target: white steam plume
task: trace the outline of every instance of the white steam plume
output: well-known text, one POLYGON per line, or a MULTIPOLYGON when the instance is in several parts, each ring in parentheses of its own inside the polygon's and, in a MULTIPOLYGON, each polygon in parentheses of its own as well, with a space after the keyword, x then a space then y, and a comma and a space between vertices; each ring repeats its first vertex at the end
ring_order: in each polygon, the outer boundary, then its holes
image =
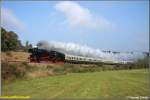
POLYGON ((46 41, 39 41, 37 44, 37 46, 39 49, 54 50, 67 54, 75 55, 79 56, 92 57, 97 58, 102 60, 115 61, 133 61, 139 58, 143 58, 145 55, 142 53, 138 52, 126 53, 128 52, 116 53, 111 52, 107 53, 102 51, 98 49, 91 48, 85 45, 83 46, 73 43, 56 42, 49 42, 49 43, 46 41))

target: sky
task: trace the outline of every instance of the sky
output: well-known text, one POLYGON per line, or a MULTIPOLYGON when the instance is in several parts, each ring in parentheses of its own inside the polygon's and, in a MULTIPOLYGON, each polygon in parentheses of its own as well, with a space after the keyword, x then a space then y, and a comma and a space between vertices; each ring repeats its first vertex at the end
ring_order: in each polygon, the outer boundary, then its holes
POLYGON ((50 42, 53 41, 65 43, 72 43, 81 45, 85 45, 93 48, 102 50, 121 51, 149 51, 149 2, 145 0, 146 1, 3 1, 1 5, 2 5, 1 10, 1 26, 10 31, 15 31, 24 45, 27 40, 34 45, 41 40, 45 40, 50 42))

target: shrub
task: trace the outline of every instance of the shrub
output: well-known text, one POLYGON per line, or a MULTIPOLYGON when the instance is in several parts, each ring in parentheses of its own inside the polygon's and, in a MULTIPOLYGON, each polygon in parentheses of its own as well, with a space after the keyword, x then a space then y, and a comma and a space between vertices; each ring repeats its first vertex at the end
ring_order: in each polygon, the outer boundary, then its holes
POLYGON ((13 64, 6 62, 2 62, 1 66, 2 76, 2 80, 11 81, 17 78, 25 78, 26 73, 30 70, 28 69, 30 69, 28 64, 22 63, 13 63, 13 64))
POLYGON ((11 51, 7 51, 6 54, 6 56, 12 57, 13 56, 11 51))
POLYGON ((46 67, 48 70, 53 69, 53 66, 49 65, 46 66, 46 67))
POLYGON ((146 57, 145 57, 142 59, 138 59, 134 64, 134 68, 148 68, 149 66, 149 60, 148 56, 146 57))
POLYGON ((54 69, 53 67, 53 72, 57 74, 64 74, 65 72, 65 68, 63 67, 55 67, 54 69))

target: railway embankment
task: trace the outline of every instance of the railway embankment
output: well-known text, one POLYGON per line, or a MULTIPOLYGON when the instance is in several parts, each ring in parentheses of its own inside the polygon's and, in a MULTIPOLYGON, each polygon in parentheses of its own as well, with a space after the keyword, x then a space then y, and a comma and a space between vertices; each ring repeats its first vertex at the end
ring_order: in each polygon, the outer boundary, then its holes
POLYGON ((1 54, 1 58, 2 74, 2 78, 3 82, 10 82, 15 80, 19 78, 20 79, 31 79, 35 78, 51 76, 62 75, 72 73, 78 73, 95 72, 108 71, 118 70, 122 70, 126 69, 129 70, 137 68, 137 67, 134 66, 145 66, 144 64, 147 62, 142 63, 141 65, 137 64, 130 66, 132 65, 114 65, 92 64, 70 64, 64 63, 66 64, 52 63, 45 63, 47 62, 39 63, 31 63, 28 61, 29 53, 23 52, 2 52, 1 54))

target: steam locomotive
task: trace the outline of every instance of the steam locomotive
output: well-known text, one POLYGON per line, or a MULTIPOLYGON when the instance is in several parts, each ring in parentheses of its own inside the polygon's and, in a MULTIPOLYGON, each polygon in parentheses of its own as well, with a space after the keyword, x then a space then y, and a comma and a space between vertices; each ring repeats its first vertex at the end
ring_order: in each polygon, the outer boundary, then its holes
POLYGON ((112 64, 110 65, 118 64, 118 62, 107 61, 103 61, 100 59, 93 58, 80 56, 70 55, 62 53, 58 51, 50 50, 35 48, 31 48, 27 51, 30 53, 31 53, 29 57, 30 62, 34 62, 39 63, 44 62, 59 63, 65 63, 80 64, 112 64))
POLYGON ((55 62, 53 63, 58 62, 64 62, 65 60, 65 55, 62 53, 55 51, 50 51, 43 49, 33 48, 31 48, 27 51, 30 53, 31 53, 29 57, 30 62, 38 62, 39 63, 43 61, 50 62, 55 62))

